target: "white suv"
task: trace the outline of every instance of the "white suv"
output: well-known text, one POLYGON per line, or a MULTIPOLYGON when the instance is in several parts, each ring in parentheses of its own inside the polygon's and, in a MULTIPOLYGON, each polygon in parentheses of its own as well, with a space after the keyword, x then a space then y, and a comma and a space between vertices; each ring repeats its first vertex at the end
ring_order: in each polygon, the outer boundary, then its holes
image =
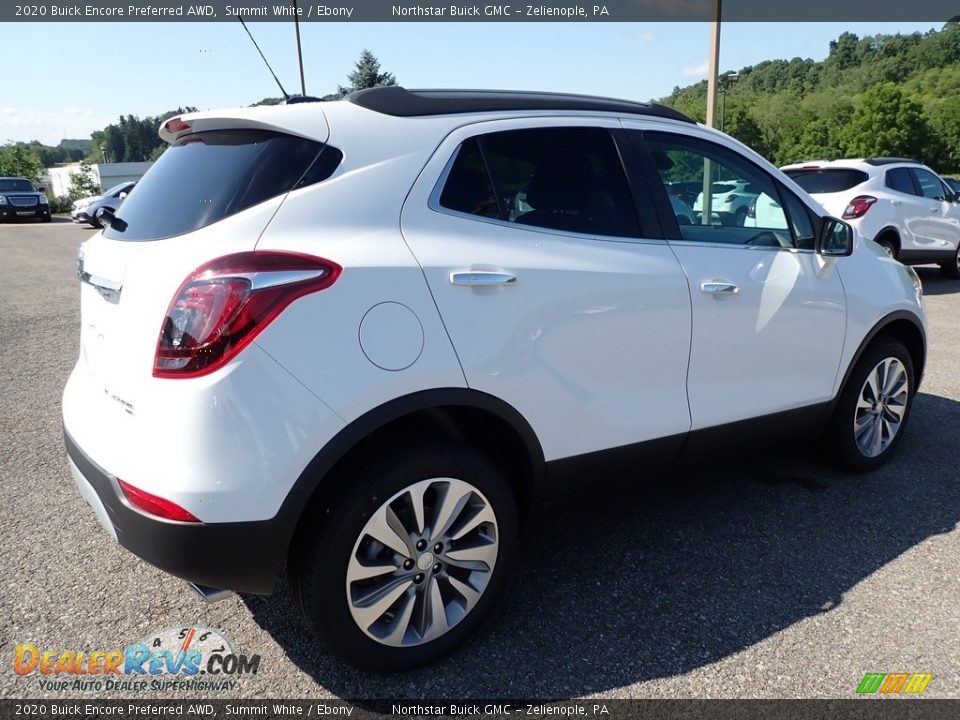
POLYGON ((109 534, 141 558, 192 583, 208 599, 228 590, 269 595, 285 566, 304 622, 331 652, 355 665, 382 671, 411 668, 459 644, 495 599, 528 511, 545 500, 621 477, 654 476, 656 468, 736 445, 826 435, 846 467, 866 471, 888 460, 902 436, 926 357, 924 310, 917 276, 823 211, 789 179, 748 148, 667 108, 624 101, 554 94, 380 89, 358 92, 341 101, 194 113, 166 121, 160 135, 171 144, 104 229, 81 247, 81 351, 62 398, 66 444, 76 483, 109 534), (666 184, 711 182, 714 177, 742 177, 782 208, 767 228, 677 222, 666 184))
POLYGON ((859 230, 862 235, 877 242, 891 255, 905 264, 938 263, 946 276, 960 280, 960 196, 952 187, 929 168, 915 161, 899 158, 866 159, 804 162, 785 166, 782 170, 823 205, 827 212, 843 218, 859 230))

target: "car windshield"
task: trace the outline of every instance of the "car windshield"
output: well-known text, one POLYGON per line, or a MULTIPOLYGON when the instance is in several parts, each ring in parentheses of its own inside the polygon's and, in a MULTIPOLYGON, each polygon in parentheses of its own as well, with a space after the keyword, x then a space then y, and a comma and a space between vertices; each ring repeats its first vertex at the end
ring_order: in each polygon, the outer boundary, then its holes
POLYGON ((109 238, 120 240, 154 240, 192 232, 295 188, 323 180, 333 173, 343 156, 340 152, 319 142, 270 131, 256 130, 223 130, 189 134, 169 147, 137 184, 137 191, 126 199, 117 215, 124 223, 113 223, 104 233, 109 238))
POLYGON ((25 179, 19 178, 4 178, 0 180, 0 192, 35 192, 35 188, 31 182, 25 179))
POLYGON ((830 169, 808 168, 786 170, 785 173, 801 187, 809 193, 831 193, 844 191, 862 183, 868 179, 868 174, 860 170, 844 168, 830 169))

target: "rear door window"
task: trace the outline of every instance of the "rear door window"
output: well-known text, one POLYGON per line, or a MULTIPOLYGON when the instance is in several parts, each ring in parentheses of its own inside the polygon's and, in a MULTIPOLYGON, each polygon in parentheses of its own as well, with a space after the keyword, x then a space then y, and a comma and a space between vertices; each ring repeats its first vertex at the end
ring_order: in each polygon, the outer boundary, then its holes
POLYGON ((887 171, 885 181, 886 186, 894 191, 909 195, 916 195, 918 194, 908 168, 894 168, 887 171))
POLYGON ((105 236, 120 240, 153 240, 189 233, 296 188, 328 178, 340 163, 342 153, 319 142, 274 132, 257 130, 224 130, 196 133, 183 137, 166 150, 141 180, 116 214, 124 222, 113 224, 104 231, 105 236))
POLYGON ((867 173, 861 170, 841 168, 815 169, 786 169, 785 174, 810 194, 841 192, 852 188, 866 181, 869 177, 867 173))
POLYGON ((591 235, 640 237, 640 228, 633 197, 615 143, 609 132, 601 127, 523 129, 488 134, 470 140, 461 145, 440 196, 440 205, 448 209, 523 225, 591 235))

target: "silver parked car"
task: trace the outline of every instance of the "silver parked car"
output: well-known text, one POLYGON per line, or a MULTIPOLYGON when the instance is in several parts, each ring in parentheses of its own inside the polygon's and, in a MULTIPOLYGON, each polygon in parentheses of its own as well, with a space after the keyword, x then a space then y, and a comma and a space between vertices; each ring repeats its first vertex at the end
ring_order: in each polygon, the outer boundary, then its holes
POLYGON ((106 209, 112 212, 116 210, 131 191, 137 182, 124 182, 109 189, 103 195, 79 200, 73 203, 71 214, 73 222, 80 223, 87 223, 101 229, 102 224, 97 216, 97 212, 102 209, 106 209))

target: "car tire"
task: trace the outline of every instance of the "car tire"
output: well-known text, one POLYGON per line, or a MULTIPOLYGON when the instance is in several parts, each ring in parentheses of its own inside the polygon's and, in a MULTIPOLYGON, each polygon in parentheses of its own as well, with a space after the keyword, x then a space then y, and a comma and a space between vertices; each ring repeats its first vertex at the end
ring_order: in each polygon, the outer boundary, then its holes
POLYGON ((838 401, 826 438, 831 446, 838 461, 846 470, 859 473, 871 471, 887 462, 900 442, 908 421, 916 389, 914 368, 911 356, 905 345, 899 339, 881 335, 868 347, 850 375, 838 401))
POLYGON ((468 447, 446 444, 381 454, 381 458, 337 475, 341 487, 350 488, 335 502, 317 504, 308 514, 291 555, 291 586, 305 624, 330 653, 354 667, 381 673, 405 671, 430 662, 453 650, 472 632, 493 603, 503 583, 518 531, 516 503, 506 480, 494 464, 468 447), (408 538, 383 535, 399 522, 408 538), (455 507, 450 519, 434 527, 444 507, 455 507), (366 577, 370 565, 395 569, 366 577), (466 561, 488 570, 463 568, 466 561), (390 541, 396 550, 373 537, 390 541), (419 497, 420 513, 413 509, 419 497), (493 563, 479 561, 482 556, 493 563))
POLYGON ((876 240, 877 244, 881 246, 888 254, 891 258, 896 259, 897 257, 897 252, 895 243, 887 236, 884 236, 876 240))
POLYGON ((953 262, 948 261, 940 264, 941 272, 944 276, 953 279, 960 279, 960 245, 954 255, 953 262))
POLYGON ((51 223, 52 221, 52 216, 48 214, 42 217, 42 222, 47 223, 51 223))
POLYGON ((746 207, 739 207, 735 212, 734 216, 733 225, 737 227, 744 227, 746 219, 748 215, 748 211, 746 207))

